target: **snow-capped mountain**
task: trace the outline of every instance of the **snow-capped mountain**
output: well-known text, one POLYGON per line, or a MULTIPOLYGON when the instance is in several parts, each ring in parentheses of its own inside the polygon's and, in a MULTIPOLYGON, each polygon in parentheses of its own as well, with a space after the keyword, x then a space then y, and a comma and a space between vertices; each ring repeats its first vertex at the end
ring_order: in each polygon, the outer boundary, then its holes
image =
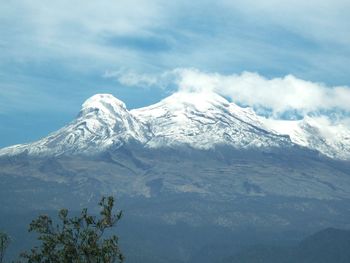
POLYGON ((198 149, 209 149, 216 145, 229 145, 239 149, 252 148, 261 148, 290 146, 290 142, 288 138, 277 135, 271 131, 266 129, 258 116, 250 109, 245 109, 227 101, 226 99, 214 93, 187 93, 181 92, 176 93, 156 104, 140 109, 132 110, 131 113, 151 128, 153 136, 147 144, 148 147, 157 148, 165 145, 170 146, 175 146, 181 144, 185 144, 198 149))
POLYGON ((128 207, 128 217, 132 213, 140 219, 170 224, 181 222, 196 226, 217 226, 233 229, 241 226, 294 228, 307 222, 312 226, 323 226, 331 223, 348 224, 350 191, 350 164, 336 159, 349 159, 349 150, 348 130, 342 126, 331 125, 318 119, 306 118, 301 121, 275 121, 259 116, 251 109, 241 107, 214 93, 190 93, 178 92, 153 105, 128 111, 124 103, 110 95, 104 94, 95 95, 86 101, 76 119, 66 126, 43 139, 30 144, 13 146, 0 151, 0 179, 1 209, 11 211, 16 207, 35 209, 84 206, 98 196, 111 194, 135 204, 128 207), (320 153, 335 158, 324 158, 320 153))
POLYGON ((0 155, 13 155, 25 152, 31 155, 59 155, 67 153, 90 154, 102 151, 107 148, 113 145, 117 147, 131 141, 147 142, 148 129, 145 127, 130 114, 123 102, 108 94, 97 94, 86 100, 83 104, 80 112, 76 119, 66 126, 44 138, 36 142, 28 144, 11 146, 0 151, 0 155))
POLYGON ((236 149, 262 149, 291 147, 297 145, 318 151, 331 158, 350 159, 350 130, 341 125, 333 126, 319 119, 306 118, 300 121, 284 121, 267 119, 258 115, 250 108, 243 108, 214 93, 202 92, 178 92, 155 104, 147 107, 129 111, 123 102, 108 94, 97 94, 85 101, 79 114, 76 119, 66 126, 43 139, 33 143, 22 145, 17 145, 0 150, 0 155, 15 155, 21 153, 27 153, 31 155, 91 154, 101 152, 112 147, 116 149, 131 142, 139 144, 146 148, 159 148, 164 147, 187 146, 197 149, 210 149, 220 145, 230 146, 236 149))
POLYGON ((291 139, 294 143, 317 151, 329 157, 339 159, 345 160, 350 158, 350 130, 345 126, 341 124, 331 124, 329 120, 325 118, 319 117, 314 118, 306 116, 303 120, 292 121, 282 120, 277 120, 265 119, 264 123, 266 127, 280 134, 289 135, 291 139))

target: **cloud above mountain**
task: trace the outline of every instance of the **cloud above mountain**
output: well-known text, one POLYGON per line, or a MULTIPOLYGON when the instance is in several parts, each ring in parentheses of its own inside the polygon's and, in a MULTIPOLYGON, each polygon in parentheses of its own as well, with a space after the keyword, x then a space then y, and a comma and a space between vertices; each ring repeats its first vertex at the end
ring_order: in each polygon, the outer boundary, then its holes
POLYGON ((127 71, 107 72, 104 76, 117 78, 120 83, 125 86, 148 87, 153 87, 166 89, 170 86, 175 86, 177 91, 192 91, 196 92, 205 91, 210 91, 218 93, 229 98, 233 101, 240 104, 262 109, 270 110, 274 116, 280 116, 287 112, 294 112, 304 115, 311 113, 330 112, 337 112, 350 113, 350 87, 346 86, 328 86, 322 83, 313 82, 300 79, 292 75, 288 75, 280 78, 267 78, 257 73, 247 72, 236 74, 225 75, 217 73, 210 73, 201 71, 197 69, 184 68, 168 71, 157 75, 143 74, 127 71))
MULTIPOLYGON (((161 74, 175 68, 195 68, 203 72, 217 72, 225 76, 233 72, 258 72, 269 79, 290 74, 302 79, 327 83, 331 85, 348 85, 350 80, 347 67, 350 62, 350 21, 347 11, 350 7, 349 2, 344 0, 306 1, 299 0, 286 2, 273 0, 244 1, 210 0, 198 1, 124 0, 116 1, 104 0, 93 2, 78 0, 73 4, 69 0, 51 1, 49 5, 44 5, 38 0, 15 0, 1 2, 0 15, 0 90, 4 95, 9 87, 21 91, 24 97, 39 93, 49 97, 53 90, 61 90, 54 96, 63 98, 69 93, 69 99, 78 102, 95 93, 96 86, 101 87, 101 72, 124 68, 139 72, 147 72, 143 80, 145 84, 155 81, 148 77, 153 74, 161 74)), ((0 98, 5 107, 18 107, 27 101, 15 96, 0 98), (17 101, 10 105, 7 101, 17 101)), ((43 98, 39 97, 32 105, 42 105, 43 98)), ((124 80, 133 81, 134 77, 123 75, 124 80)), ((48 103, 46 107, 51 107, 53 103, 48 103)), ((312 109, 312 105, 308 105, 307 110, 312 109)))
MULTIPOLYGON (((347 92, 333 86, 350 85, 350 77, 348 67, 350 63, 350 21, 348 13, 350 2, 343 0, 308 1, 246 0, 231 1, 227 0, 175 1, 153 0, 84 1, 52 0, 48 6, 39 0, 13 0, 0 2, 0 123, 17 123, 12 129, 20 131, 24 120, 28 122, 27 134, 35 134, 28 137, 38 138, 36 120, 43 119, 42 113, 58 116, 66 121, 72 118, 80 104, 88 97, 97 93, 112 93, 123 100, 131 108, 144 106, 162 99, 177 88, 179 77, 171 69, 196 68, 198 73, 193 72, 182 80, 187 82, 195 74, 200 77, 204 74, 213 77, 217 71, 220 80, 233 79, 232 73, 257 72, 267 80, 259 82, 271 86, 278 77, 292 75, 297 79, 327 83, 314 90, 332 90, 330 98, 324 95, 303 107, 287 100, 274 102, 266 95, 259 93, 259 100, 267 103, 278 113, 290 107, 297 107, 299 111, 308 112, 325 103, 323 108, 344 107, 347 92), (122 82, 131 84, 137 78, 128 72, 143 72, 143 86, 151 86, 157 83, 162 90, 126 89, 122 82), (125 70, 119 74, 123 80, 117 85, 112 79, 103 77, 104 71, 113 74, 121 68, 125 70), (37 116, 30 119, 26 116, 29 112, 37 116), (339 97, 340 101, 335 106, 332 100, 339 97)), ((5 131, 6 124, 0 127, 0 137, 5 138, 0 145, 7 145, 12 137, 14 143, 18 141, 11 132, 5 131)), ((242 104, 256 103, 247 92, 246 97, 240 92, 242 104)), ((54 117, 47 130, 54 130, 61 125, 54 117)), ((231 89, 220 91, 227 96, 238 96, 231 89)), ((283 77, 281 82, 292 82, 289 77, 283 77)), ((248 74, 244 78, 254 78, 248 74)), ((311 93, 311 87, 306 95, 311 93)))

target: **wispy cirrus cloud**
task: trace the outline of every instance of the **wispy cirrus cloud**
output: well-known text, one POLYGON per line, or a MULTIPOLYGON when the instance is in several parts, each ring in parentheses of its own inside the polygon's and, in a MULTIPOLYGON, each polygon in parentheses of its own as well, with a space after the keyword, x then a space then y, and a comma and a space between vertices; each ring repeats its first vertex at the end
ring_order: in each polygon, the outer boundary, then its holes
POLYGON ((318 80, 335 83, 343 83, 348 80, 347 70, 341 65, 349 63, 349 58, 343 54, 350 54, 350 23, 348 18, 349 2, 344 0, 308 1, 297 1, 289 2, 272 0, 244 1, 211 0, 189 2, 181 0, 176 2, 156 0, 148 1, 143 0, 119 1, 102 0, 94 2, 78 1, 51 1, 49 5, 44 5, 38 0, 14 0, 1 3, 0 14, 0 32, 2 36, 0 45, 2 61, 17 63, 29 63, 33 61, 48 61, 61 64, 73 71, 98 71, 120 67, 126 67, 138 70, 146 68, 154 71, 182 67, 193 67, 211 71, 226 72, 257 71, 269 76, 292 74, 308 79, 318 80))

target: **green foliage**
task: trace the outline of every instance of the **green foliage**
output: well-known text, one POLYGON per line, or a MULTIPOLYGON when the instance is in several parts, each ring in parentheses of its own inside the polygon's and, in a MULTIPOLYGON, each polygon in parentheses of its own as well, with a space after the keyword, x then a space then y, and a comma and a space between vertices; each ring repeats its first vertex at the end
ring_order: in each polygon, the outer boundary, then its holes
POLYGON ((122 216, 121 210, 114 215, 113 213, 114 197, 107 198, 103 197, 99 204, 101 208, 100 216, 97 218, 88 214, 87 209, 83 209, 80 216, 70 217, 67 209, 60 210, 58 215, 60 220, 60 224, 55 224, 49 216, 45 215, 41 215, 30 223, 29 232, 35 232, 39 234, 38 238, 41 242, 41 246, 35 247, 29 252, 22 253, 21 257, 29 263, 106 263, 123 262, 124 258, 120 250, 118 243, 118 237, 114 235, 103 238, 104 234, 106 234, 106 230, 115 226, 122 216))
POLYGON ((0 263, 2 263, 4 258, 5 253, 7 248, 10 243, 10 239, 8 235, 6 233, 0 232, 0 263))

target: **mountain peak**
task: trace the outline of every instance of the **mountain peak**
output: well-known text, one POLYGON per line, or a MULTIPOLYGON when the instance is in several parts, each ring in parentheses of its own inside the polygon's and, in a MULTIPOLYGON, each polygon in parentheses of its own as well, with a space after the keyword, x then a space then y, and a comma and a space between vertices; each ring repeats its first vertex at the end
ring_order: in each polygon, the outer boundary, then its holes
POLYGON ((31 155, 50 155, 73 154, 93 154, 98 153, 112 146, 116 148, 120 147, 129 141, 136 141, 141 142, 146 140, 147 129, 132 116, 126 108, 125 104, 110 94, 96 94, 88 99, 83 103, 82 108, 77 118, 59 130, 40 140, 29 144, 10 147, 4 149, 0 151, 0 155, 14 155, 25 152, 31 155))
POLYGON ((229 102, 223 97, 216 93, 212 92, 201 91, 197 92, 187 91, 179 91, 164 99, 159 103, 165 104, 176 107, 176 106, 181 107, 185 105, 191 105, 195 107, 200 111, 205 111, 214 106, 221 105, 228 106, 229 102))
POLYGON ((131 113, 148 126, 151 130, 153 137, 147 142, 147 146, 152 148, 155 147, 186 145, 198 149, 210 149, 218 145, 228 145, 237 149, 248 148, 271 148, 289 144, 284 137, 277 136, 268 131, 264 131, 259 119, 255 114, 232 103, 216 93, 210 92, 185 92, 181 91, 174 94, 153 105, 139 109, 132 110, 131 113))
POLYGON ((89 112, 93 110, 97 110, 101 111, 105 113, 109 113, 113 115, 117 114, 122 108, 122 110, 126 110, 126 105, 120 100, 115 97, 111 94, 97 94, 95 95, 94 95, 88 99, 82 104, 82 108, 81 112, 89 112))

